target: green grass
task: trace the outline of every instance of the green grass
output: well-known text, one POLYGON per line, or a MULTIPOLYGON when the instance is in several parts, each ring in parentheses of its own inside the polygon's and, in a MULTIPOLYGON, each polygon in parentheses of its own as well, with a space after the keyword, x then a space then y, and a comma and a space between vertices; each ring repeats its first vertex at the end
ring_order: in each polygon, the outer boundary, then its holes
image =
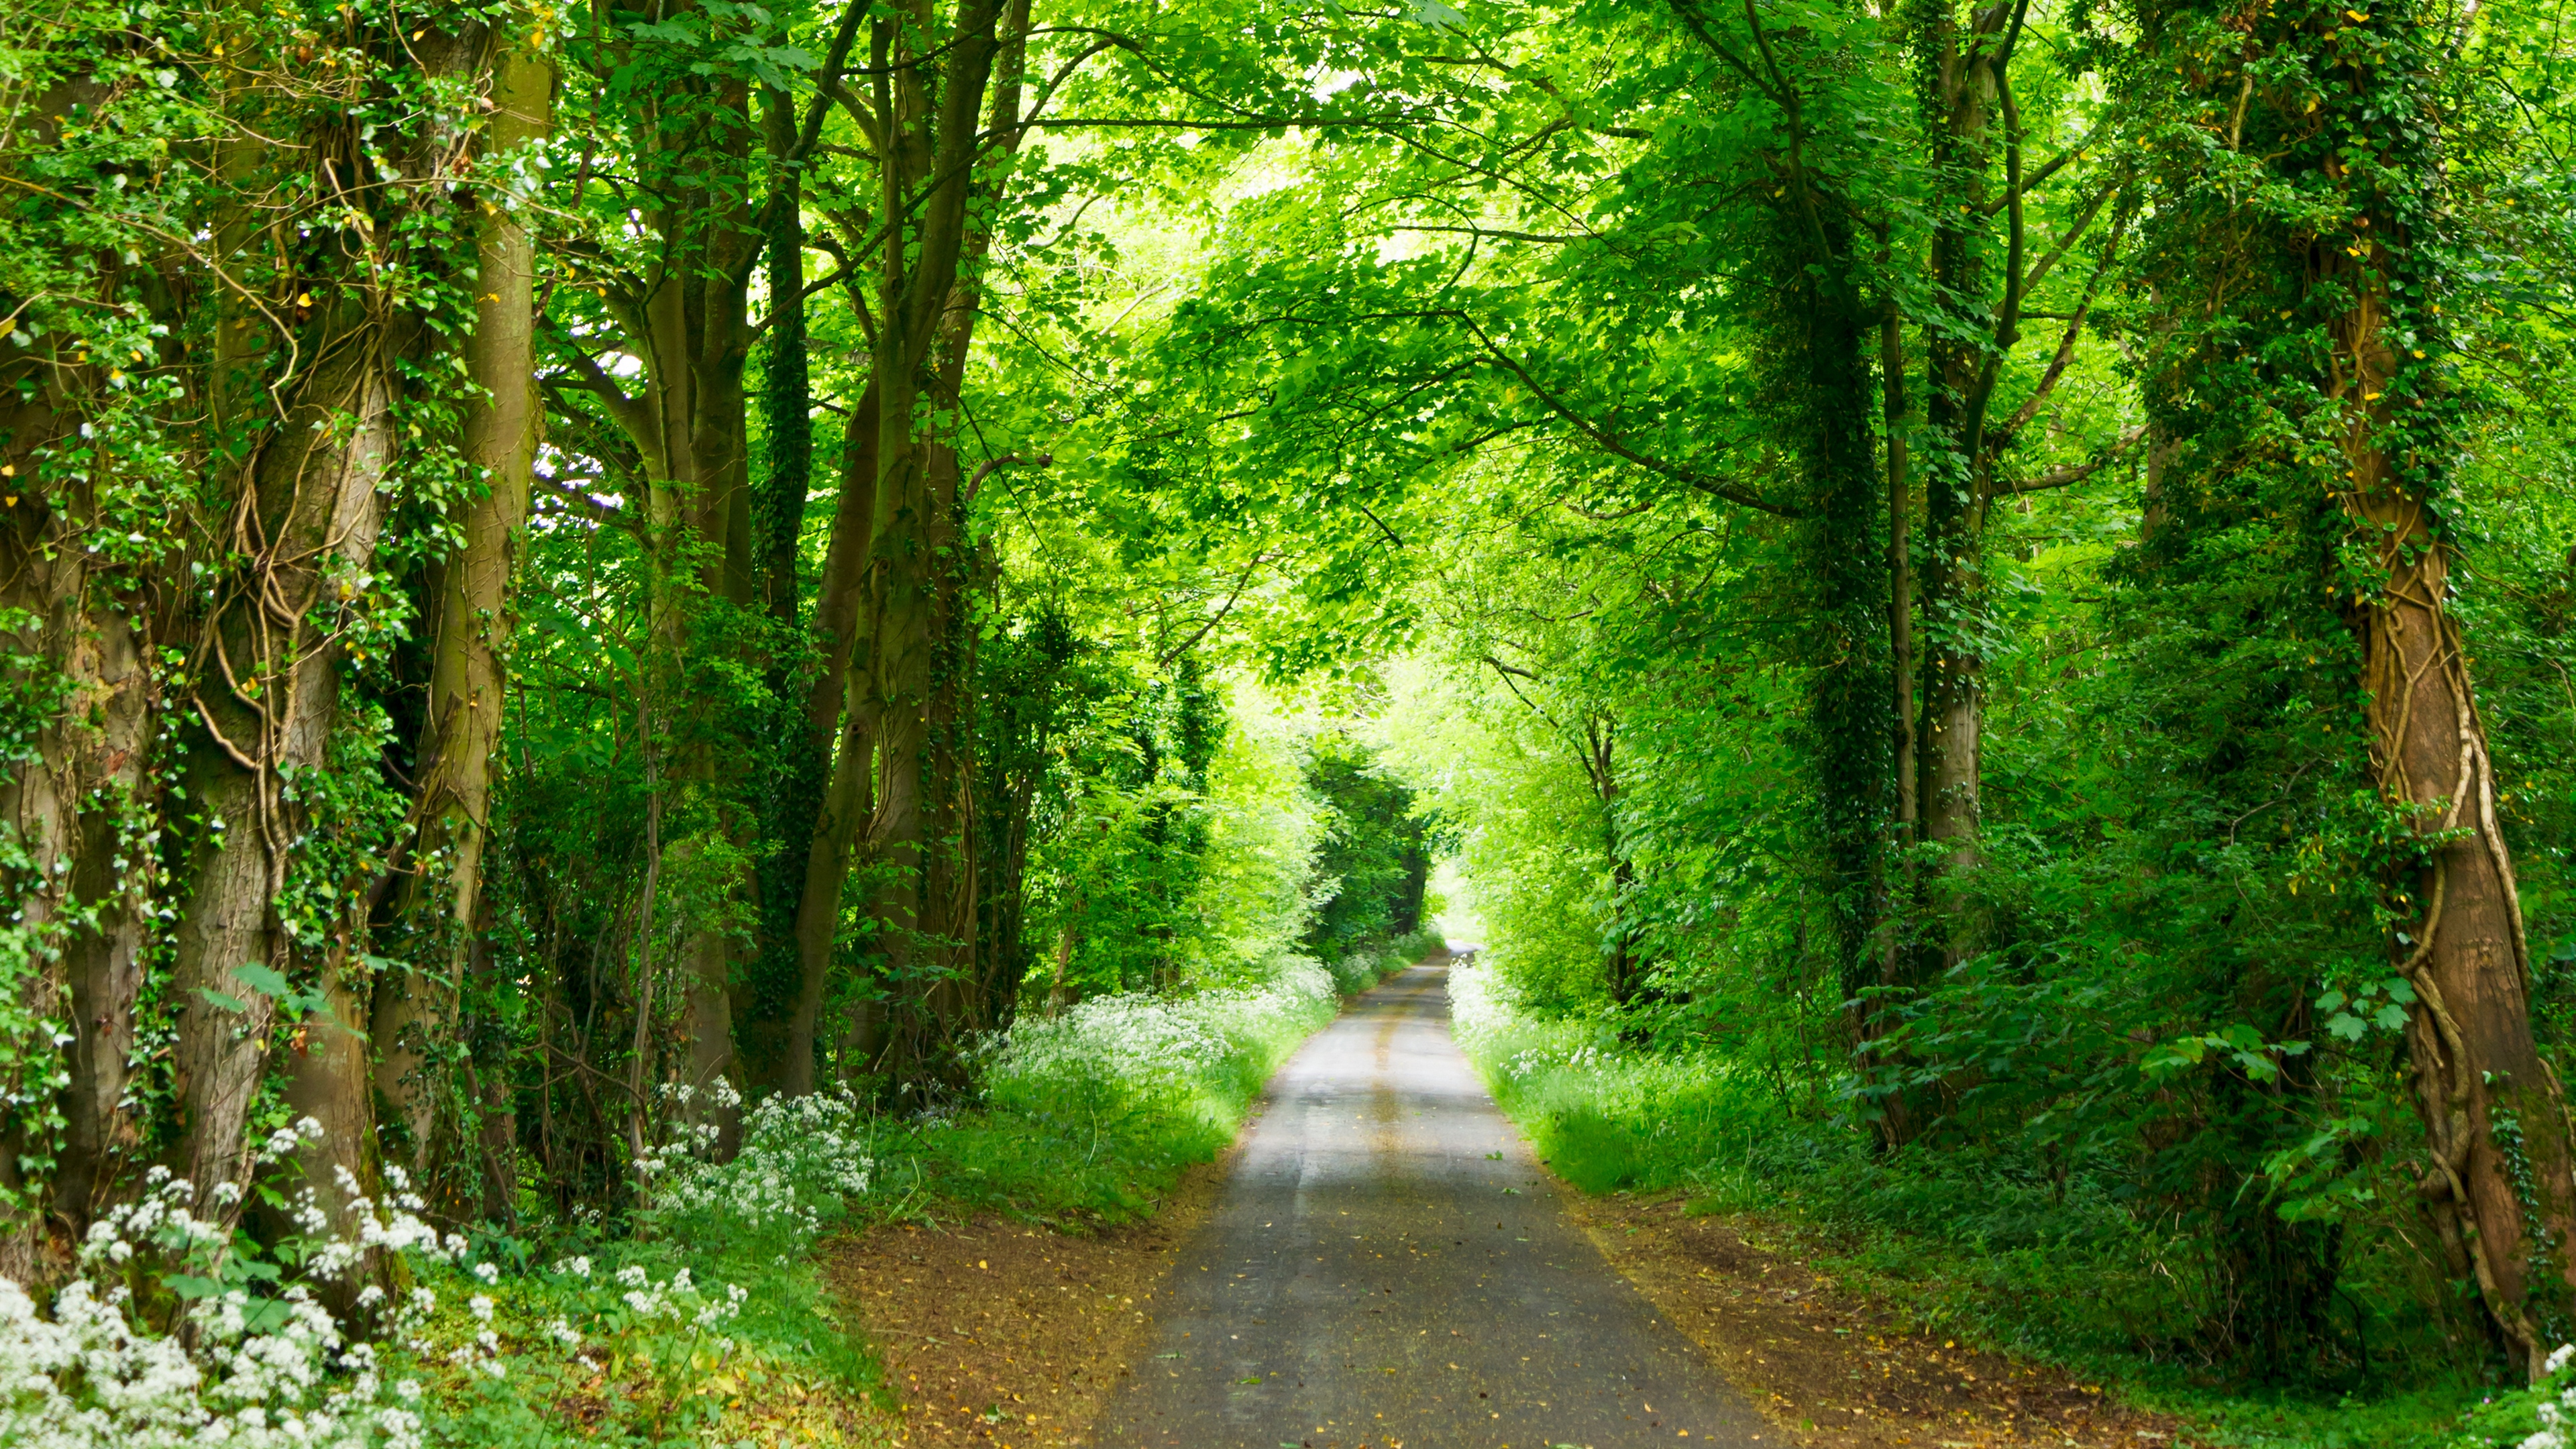
POLYGON ((2177 1415, 2210 1444, 2262 1449, 2485 1449, 2520 1444, 2536 1430, 2539 1393, 2472 1385, 2438 1364, 2415 1380, 2275 1387, 2243 1382, 2200 1349, 2201 1321, 2189 1290, 2203 1246, 2184 1234, 2152 1228, 2076 1175, 2048 1182, 2011 1163, 1964 1153, 1877 1155, 1818 1104, 1781 1089, 1786 1079, 1715 1054, 1688 1056, 1633 1051, 1596 1023, 1541 1019, 1517 1010, 1480 970, 1454 979, 1456 1033, 1498 1101, 1555 1172, 1585 1192, 1684 1190, 1694 1211, 1728 1216, 1758 1243, 1793 1252, 1815 1270, 1892 1306, 1913 1325, 2114 1384, 2130 1402, 2177 1415))

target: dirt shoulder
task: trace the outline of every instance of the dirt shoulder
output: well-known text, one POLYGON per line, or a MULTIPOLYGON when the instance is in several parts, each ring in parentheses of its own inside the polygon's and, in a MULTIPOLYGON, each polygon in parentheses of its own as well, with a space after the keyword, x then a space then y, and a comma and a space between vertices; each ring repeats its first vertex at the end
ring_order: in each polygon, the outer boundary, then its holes
POLYGON ((909 1446, 993 1446, 1026 1449, 1079 1445, 1110 1391, 1131 1372, 1132 1356, 1146 1333, 1157 1289, 1185 1238, 1208 1216, 1231 1159, 1194 1167, 1151 1218, 1080 1237, 987 1217, 952 1225, 892 1224, 872 1230, 845 1245, 826 1269, 840 1301, 859 1307, 901 1409, 899 1443, 909 1446))
POLYGON ((2093 1384, 1935 1337, 1900 1331, 1886 1307, 1840 1291, 1797 1259, 1754 1246, 1724 1218, 1688 1216, 1679 1194, 1585 1198, 1565 1188, 1566 1206, 1613 1264, 1718 1364, 1741 1391, 1802 1445, 1820 1448, 2016 1449, 2020 1446, 2149 1449, 2174 1445, 2182 1425, 2168 1417, 2124 1408, 2093 1384))

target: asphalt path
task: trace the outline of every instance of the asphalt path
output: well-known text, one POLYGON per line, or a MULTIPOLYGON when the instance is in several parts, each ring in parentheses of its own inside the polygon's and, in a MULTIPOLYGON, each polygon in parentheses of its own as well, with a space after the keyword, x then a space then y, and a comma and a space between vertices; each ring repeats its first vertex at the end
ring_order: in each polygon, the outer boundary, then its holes
POLYGON ((1183 1249, 1168 1287, 1157 1293, 1156 1341, 1104 1413, 1094 1442, 1117 1449, 1536 1449, 1708 1444, 1745 1449, 1785 1449, 1785 1442, 1605 1260, 1576 1225, 1449 1035, 1444 967, 1418 965, 1371 992, 1301 1048, 1271 1083, 1267 1110, 1251 1125, 1213 1216, 1183 1249))

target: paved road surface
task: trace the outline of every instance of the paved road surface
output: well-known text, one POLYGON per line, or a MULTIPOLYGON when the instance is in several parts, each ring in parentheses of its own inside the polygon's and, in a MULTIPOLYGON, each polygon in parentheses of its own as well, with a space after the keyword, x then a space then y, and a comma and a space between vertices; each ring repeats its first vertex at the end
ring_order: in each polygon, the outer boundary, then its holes
POLYGON ((1161 1293, 1157 1337, 1127 1388, 1107 1406, 1096 1442, 1111 1449, 1396 1449, 1623 1449, 1646 1444, 1787 1447, 1567 1220, 1529 1155, 1448 1035, 1444 968, 1417 966, 1377 989, 1304 1046, 1271 1084, 1272 1104, 1253 1126, 1213 1218, 1183 1251, 1170 1287, 1161 1293))

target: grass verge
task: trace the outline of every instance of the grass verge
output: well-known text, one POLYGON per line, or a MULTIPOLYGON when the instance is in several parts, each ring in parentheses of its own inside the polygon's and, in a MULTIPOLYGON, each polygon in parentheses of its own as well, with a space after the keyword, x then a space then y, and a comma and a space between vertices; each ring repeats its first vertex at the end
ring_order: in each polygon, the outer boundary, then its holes
POLYGON ((2202 1331, 2173 1275, 2191 1273, 2202 1248, 2182 1234, 2158 1230, 2076 1180, 2047 1181, 2002 1164, 1951 1156, 1874 1154, 1815 1104, 1784 1099, 1775 1080, 1737 1060, 1632 1051, 1600 1025, 1524 1013, 1488 967, 1466 967, 1451 974, 1455 1034, 1501 1105, 1555 1171, 1583 1192, 1686 1190, 1694 1212, 1724 1215, 1742 1234, 1791 1254, 1848 1291, 1884 1301, 1910 1326, 2112 1384, 2128 1401, 2181 1418, 2202 1443, 2262 1449, 2571 1449, 2555 1427, 2560 1412, 2576 1423, 2576 1364, 2545 1387, 2523 1390, 2445 1381, 2413 1386, 2270 1387, 2222 1379, 2194 1346, 2202 1331))

